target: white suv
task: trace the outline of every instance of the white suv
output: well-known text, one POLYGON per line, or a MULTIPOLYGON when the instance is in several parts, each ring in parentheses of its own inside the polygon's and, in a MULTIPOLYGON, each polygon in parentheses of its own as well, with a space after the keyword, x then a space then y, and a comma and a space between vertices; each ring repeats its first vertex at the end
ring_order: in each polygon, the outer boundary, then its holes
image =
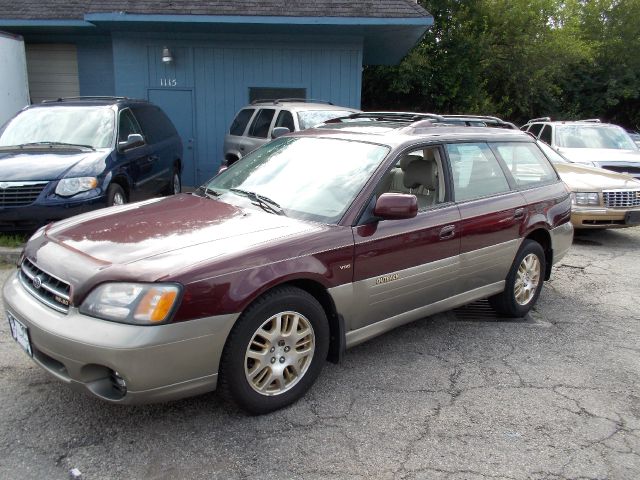
MULTIPOLYGON (((290 132, 302 130, 318 125, 330 119, 346 116, 360 111, 347 107, 337 106, 328 102, 310 101, 303 99, 280 99, 276 100, 259 100, 253 102, 239 111, 233 121, 224 141, 224 165, 229 166, 256 148, 272 140, 274 128, 286 128, 290 132)), ((281 130, 277 133, 282 134, 286 130, 281 130)))
POLYGON ((617 125, 602 123, 597 119, 574 121, 553 121, 548 117, 530 120, 520 128, 552 147, 574 162, 595 166, 620 173, 625 173, 640 179, 640 151, 636 145, 625 130, 617 125))

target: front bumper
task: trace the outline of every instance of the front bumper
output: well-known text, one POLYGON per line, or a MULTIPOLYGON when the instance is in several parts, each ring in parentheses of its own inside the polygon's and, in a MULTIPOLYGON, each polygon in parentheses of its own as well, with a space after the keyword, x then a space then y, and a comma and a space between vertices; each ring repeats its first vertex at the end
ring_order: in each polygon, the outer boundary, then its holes
POLYGON ((617 208, 615 209, 603 207, 577 207, 572 207, 571 222, 576 229, 589 229, 620 228, 631 227, 640 225, 640 208, 617 208))
POLYGON ((553 253, 552 262, 554 265, 564 257, 571 246, 573 241, 573 236, 574 230, 573 226, 569 221, 563 224, 550 230, 550 234, 553 253))
POLYGON ((80 200, 58 201, 39 200, 29 205, 24 206, 6 207, 0 207, 0 231, 28 231, 36 229, 51 222, 63 219, 107 206, 107 199, 106 195, 102 195, 80 200))
POLYGON ((52 375, 77 390, 84 391, 110 402, 128 404, 165 401, 215 390, 219 361, 227 336, 238 315, 224 315, 159 326, 135 326, 106 321, 80 314, 76 308, 71 307, 68 314, 59 313, 45 306, 24 289, 14 272, 2 287, 5 307, 10 314, 27 327, 34 361, 52 375), (113 383, 113 372, 118 373, 126 383, 126 394, 113 383))

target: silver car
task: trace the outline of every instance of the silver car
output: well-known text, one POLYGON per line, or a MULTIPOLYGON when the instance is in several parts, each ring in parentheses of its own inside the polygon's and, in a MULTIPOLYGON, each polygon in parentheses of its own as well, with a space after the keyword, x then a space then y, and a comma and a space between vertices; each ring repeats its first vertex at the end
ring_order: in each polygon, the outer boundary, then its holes
POLYGON ((318 125, 330 119, 346 116, 359 111, 348 107, 337 106, 327 102, 309 101, 302 99, 282 99, 278 100, 256 101, 238 112, 225 136, 224 145, 224 166, 229 166, 250 152, 274 138, 274 128, 286 128, 290 132, 302 130, 318 125))

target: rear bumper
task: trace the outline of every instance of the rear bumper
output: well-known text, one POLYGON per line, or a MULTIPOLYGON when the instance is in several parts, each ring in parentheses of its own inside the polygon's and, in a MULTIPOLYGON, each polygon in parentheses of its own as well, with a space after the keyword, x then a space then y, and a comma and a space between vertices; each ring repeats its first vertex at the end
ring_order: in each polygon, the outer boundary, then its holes
POLYGON ((640 225, 640 208, 621 208, 613 209, 602 207, 593 208, 583 207, 573 207, 571 217, 571 221, 576 229, 591 229, 614 228, 620 228, 631 227, 640 225))
POLYGON ((560 261, 565 255, 569 249, 572 243, 574 230, 573 226, 569 221, 549 231, 550 233, 553 253, 552 262, 554 264, 560 261))
POLYGON ((107 199, 106 195, 100 195, 95 197, 73 201, 65 201, 47 202, 49 201, 36 202, 27 206, 9 207, 0 207, 0 231, 14 231, 21 230, 25 231, 34 230, 53 221, 59 220, 107 206, 107 199))
POLYGON ((25 290, 14 272, 3 287, 4 306, 10 314, 27 327, 34 361, 47 372, 75 389, 89 393, 109 402, 126 404, 145 403, 170 400, 215 390, 219 360, 228 334, 238 315, 224 315, 171 324, 145 327, 121 324, 102 320, 80 314, 73 306, 67 314, 59 313, 45 306, 25 290), (113 381, 114 371, 125 380, 126 394, 116 388, 113 381))

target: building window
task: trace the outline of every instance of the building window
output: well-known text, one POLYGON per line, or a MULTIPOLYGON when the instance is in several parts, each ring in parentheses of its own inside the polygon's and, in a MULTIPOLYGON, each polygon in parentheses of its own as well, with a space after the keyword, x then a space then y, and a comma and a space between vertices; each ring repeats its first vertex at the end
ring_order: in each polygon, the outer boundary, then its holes
POLYGON ((287 88, 265 87, 249 87, 249 101, 252 102, 260 100, 272 100, 289 98, 302 99, 306 99, 306 88, 287 88))

